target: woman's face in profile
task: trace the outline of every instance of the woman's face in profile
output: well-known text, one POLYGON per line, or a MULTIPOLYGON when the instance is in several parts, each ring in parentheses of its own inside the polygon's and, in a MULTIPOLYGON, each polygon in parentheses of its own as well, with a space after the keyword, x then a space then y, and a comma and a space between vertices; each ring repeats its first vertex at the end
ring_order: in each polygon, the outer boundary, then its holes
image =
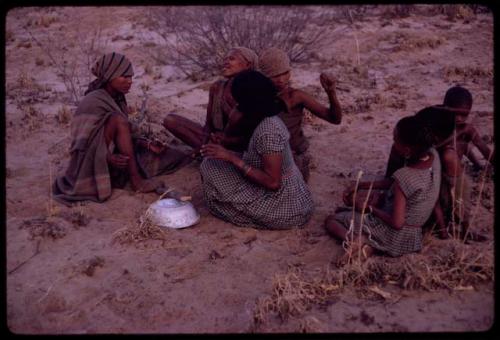
POLYGON ((121 77, 114 78, 110 83, 111 87, 116 91, 121 93, 124 94, 128 93, 131 87, 132 83, 132 77, 130 76, 119 76, 121 77))
POLYGON ((249 68, 249 63, 241 55, 238 51, 233 50, 228 53, 224 59, 223 64, 222 71, 222 75, 227 78, 235 75, 240 72, 249 68))

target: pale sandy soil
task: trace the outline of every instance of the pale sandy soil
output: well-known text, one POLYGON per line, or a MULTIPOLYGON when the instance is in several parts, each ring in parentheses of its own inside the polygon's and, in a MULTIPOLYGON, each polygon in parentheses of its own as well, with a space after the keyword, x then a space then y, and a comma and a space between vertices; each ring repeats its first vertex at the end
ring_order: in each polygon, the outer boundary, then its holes
MULTIPOLYGON (((156 124, 172 110, 203 123, 208 96, 208 86, 216 77, 197 82, 183 79, 172 66, 155 64, 141 36, 147 29, 143 25, 146 9, 125 7, 115 8, 28 8, 11 10, 6 17, 6 273, 7 325, 14 333, 198 333, 291 332, 483 331, 491 327, 494 318, 493 279, 459 289, 403 289, 381 282, 379 287, 398 298, 384 299, 379 296, 361 296, 348 286, 324 304, 315 304, 283 321, 275 313, 269 312, 265 321, 258 324, 254 318, 260 299, 271 296, 276 275, 289 273, 291 269, 299 270, 302 278, 319 276, 341 255, 342 247, 327 235, 320 224, 341 202, 340 195, 346 183, 362 170, 367 178, 383 175, 392 139, 392 128, 397 120, 428 105, 441 103, 446 90, 455 83, 461 83, 473 93, 474 105, 470 120, 493 147, 493 15, 483 12, 468 20, 447 21, 444 15, 415 15, 405 18, 384 19, 379 16, 369 16, 353 25, 342 22, 323 23, 330 33, 325 47, 306 63, 293 64, 293 83, 327 102, 319 82, 320 71, 333 72, 345 90, 337 92, 345 113, 342 125, 334 126, 315 118, 305 124, 305 132, 310 139, 314 165, 309 183, 316 206, 315 214, 304 229, 288 231, 261 231, 239 228, 211 216, 203 201, 197 162, 173 174, 160 177, 167 185, 193 197, 192 202, 201 215, 200 224, 183 230, 166 230, 166 241, 152 240, 131 244, 112 242, 117 231, 137 224, 137 219, 158 196, 154 194, 136 194, 128 190, 115 190, 110 200, 102 204, 89 202, 79 207, 69 208, 50 201, 49 188, 54 176, 64 171, 68 159, 69 125, 56 119, 64 104, 72 111, 74 106, 54 63, 30 38, 29 31, 41 41, 52 40, 54 55, 60 56, 63 47, 72 53, 90 36, 93 28, 102 27, 102 39, 107 39, 106 51, 115 50, 126 54, 133 61, 136 72, 128 103, 139 106, 142 100, 141 85, 148 84, 148 107, 156 124), (74 29, 78 22, 90 30, 75 39, 74 29)), ((493 241, 493 181, 488 179, 472 229, 488 234, 493 241)), ((494 243, 490 242, 466 246, 492 256, 494 243)), ((441 241, 431 237, 426 240, 434 246, 457 241, 441 241)), ((481 183, 474 181, 476 193, 481 183)))

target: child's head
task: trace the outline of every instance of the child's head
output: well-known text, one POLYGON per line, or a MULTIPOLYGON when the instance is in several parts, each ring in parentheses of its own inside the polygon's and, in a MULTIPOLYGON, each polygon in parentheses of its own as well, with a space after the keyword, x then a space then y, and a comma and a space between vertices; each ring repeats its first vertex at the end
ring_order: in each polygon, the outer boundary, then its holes
POLYGON ((291 70, 289 58, 287 54, 283 50, 276 48, 272 47, 261 52, 259 59, 259 69, 261 72, 272 80, 278 91, 280 91, 288 87, 290 78, 290 70, 291 70))
POLYGON ((455 118, 457 127, 458 126, 464 125, 472 107, 473 102, 471 93, 466 89, 458 85, 456 85, 447 90, 444 98, 443 105, 450 108, 455 109, 456 118, 455 118))
POLYGON ((444 106, 440 105, 425 107, 414 115, 421 121, 425 128, 427 128, 433 139, 433 144, 438 144, 450 137, 453 132, 455 128, 455 112, 444 106))
POLYGON ((415 116, 408 116, 399 120, 394 130, 394 147, 397 153, 409 160, 417 160, 424 155, 432 145, 432 137, 422 120, 415 116))

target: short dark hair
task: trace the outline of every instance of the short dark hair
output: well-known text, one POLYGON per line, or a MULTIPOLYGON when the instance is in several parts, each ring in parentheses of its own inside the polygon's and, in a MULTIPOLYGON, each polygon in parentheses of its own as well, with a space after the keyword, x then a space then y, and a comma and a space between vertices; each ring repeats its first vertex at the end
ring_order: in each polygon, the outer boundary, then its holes
POLYGON ((277 95, 277 90, 271 80, 260 72, 253 70, 246 70, 241 72, 233 79, 231 89, 232 96, 236 100, 238 109, 243 115, 241 122, 242 133, 246 134, 250 136, 259 123, 265 118, 276 115, 285 109, 286 107, 282 100, 277 95))
POLYGON ((465 88, 457 85, 448 89, 446 93, 444 98, 443 105, 453 108, 466 108, 471 109, 473 101, 471 93, 465 88))
POLYGON ((412 151, 412 158, 417 158, 419 157, 429 150, 433 143, 433 138, 428 129, 425 125, 423 120, 414 114, 413 116, 407 116, 399 120, 396 125, 396 128, 399 141, 406 146, 410 147, 412 151))
POLYGON ((414 114, 420 120, 424 127, 430 133, 434 143, 439 143, 449 137, 453 132, 455 128, 455 112, 446 107, 439 105, 427 107, 414 114))

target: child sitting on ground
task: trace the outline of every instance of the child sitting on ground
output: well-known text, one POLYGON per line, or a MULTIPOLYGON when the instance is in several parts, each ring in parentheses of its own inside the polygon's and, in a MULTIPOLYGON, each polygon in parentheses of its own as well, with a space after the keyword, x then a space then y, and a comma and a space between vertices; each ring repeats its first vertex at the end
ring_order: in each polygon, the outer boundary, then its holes
MULTIPOLYGON (((422 245, 422 227, 428 219, 435 208, 438 199, 441 180, 441 166, 438 154, 432 146, 432 138, 418 116, 409 116, 401 119, 397 124, 394 130, 394 150, 406 160, 405 166, 395 171, 392 178, 379 181, 359 183, 358 188, 367 190, 371 184, 373 189, 380 190, 387 190, 385 198, 377 203, 364 205, 365 197, 355 197, 354 203, 345 197, 353 197, 354 188, 350 187, 344 193, 344 204, 349 205, 354 204, 355 213, 350 209, 337 209, 337 213, 326 218, 324 226, 332 236, 342 241, 350 239, 349 233, 369 235, 362 242, 362 253, 368 257, 375 249, 394 257, 408 253, 421 251, 422 245), (362 210, 366 214, 361 220, 362 210), (351 219, 354 219, 351 230, 351 219)), ((350 246, 358 244, 356 239, 350 246)))
MULTIPOLYGON (((458 85, 448 89, 445 95, 442 107, 447 108, 455 113, 456 129, 456 150, 458 158, 461 161, 464 155, 471 161, 476 168, 482 169, 483 167, 472 151, 473 146, 477 147, 485 159, 489 161, 493 166, 494 162, 494 154, 483 141, 474 126, 466 121, 470 113, 472 106, 472 94, 466 89, 458 85)), ((388 162, 385 177, 390 177, 394 171, 402 166, 403 161, 391 148, 391 153, 388 162)), ((451 134, 448 140, 440 142, 442 147, 444 144, 455 145, 454 138, 451 134)))
POLYGON ((446 92, 443 105, 454 109, 456 116, 456 150, 460 161, 464 155, 472 162, 476 169, 483 169, 484 167, 476 157, 472 151, 473 146, 477 147, 483 157, 493 165, 494 159, 494 152, 491 151, 482 139, 476 129, 471 123, 466 123, 471 110, 473 101, 471 93, 466 89, 458 85, 451 88, 446 92))
MULTIPOLYGON (((435 113, 420 111, 426 116, 424 120, 434 136, 434 143, 441 159, 443 170, 443 176, 440 197, 440 205, 443 215, 443 222, 436 215, 436 221, 439 227, 439 237, 444 238, 449 237, 450 226, 461 225, 458 235, 461 239, 476 241, 484 241, 488 239, 484 236, 473 232, 469 230, 470 216, 470 180, 465 174, 461 161, 464 155, 477 165, 480 164, 474 156, 469 145, 471 141, 480 149, 483 154, 493 162, 493 154, 481 139, 473 125, 464 123, 472 106, 472 97, 469 91, 459 86, 454 86, 446 92, 443 105, 435 106, 435 113), (449 112, 453 112, 454 121, 450 123, 449 112)), ((386 178, 404 164, 404 160, 395 152, 393 146, 387 165, 386 178)))
POLYGON ((259 70, 265 75, 272 80, 278 91, 278 95, 285 103, 287 107, 286 112, 282 112, 279 116, 285 124, 290 134, 290 144, 295 162, 302 174, 305 181, 307 182, 309 177, 309 165, 311 157, 308 152, 309 143, 303 134, 302 125, 304 114, 304 108, 308 110, 316 116, 333 124, 340 124, 342 117, 341 108, 336 95, 335 87, 336 83, 333 77, 324 73, 320 74, 320 81, 323 88, 328 96, 330 105, 328 108, 319 103, 309 94, 303 91, 290 86, 290 75, 291 69, 289 59, 285 52, 277 48, 269 48, 261 53, 259 57, 259 70))

